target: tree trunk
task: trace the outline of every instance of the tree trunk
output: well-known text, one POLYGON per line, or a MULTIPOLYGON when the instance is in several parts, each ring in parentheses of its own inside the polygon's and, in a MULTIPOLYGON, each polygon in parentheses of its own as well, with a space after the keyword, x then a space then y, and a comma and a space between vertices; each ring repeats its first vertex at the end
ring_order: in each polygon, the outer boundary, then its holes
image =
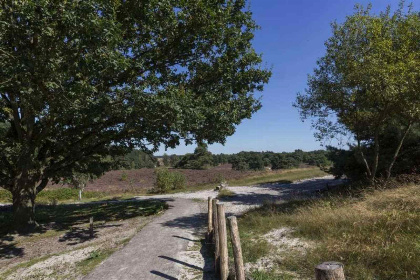
POLYGON ((369 178, 371 183, 374 183, 378 167, 379 161, 379 131, 378 128, 375 132, 374 141, 374 155, 373 159, 372 170, 370 178, 369 178))
POLYGON ((407 135, 410 129, 412 124, 410 123, 407 128, 403 135, 403 136, 400 140, 400 141, 395 151, 391 162, 389 166, 388 167, 386 177, 387 181, 389 179, 391 175, 391 171, 393 167, 398 156, 400 150, 407 135))
POLYGON ((82 191, 83 190, 79 189, 79 201, 83 200, 82 199, 82 191))
POLYGON ((13 217, 16 228, 21 229, 32 228, 38 225, 35 220, 35 200, 36 196, 35 185, 31 188, 20 188, 16 189, 12 192, 13 204, 13 217))
POLYGON ((363 152, 361 147, 360 140, 356 141, 358 142, 358 151, 364 163, 366 170, 366 172, 369 179, 371 176, 371 171, 369 165, 363 152))

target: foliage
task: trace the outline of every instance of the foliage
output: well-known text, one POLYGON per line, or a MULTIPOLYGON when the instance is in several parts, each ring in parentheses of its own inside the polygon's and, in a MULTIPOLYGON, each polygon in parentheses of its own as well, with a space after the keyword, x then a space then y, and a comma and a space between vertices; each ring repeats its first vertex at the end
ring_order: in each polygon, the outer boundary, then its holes
MULTIPOLYGON (((366 170, 355 146, 350 146, 349 150, 338 149, 332 147, 328 147, 328 157, 333 163, 332 167, 328 171, 337 177, 345 176, 348 178, 359 180, 366 178, 366 170)), ((401 174, 416 174, 420 173, 420 128, 415 125, 407 135, 398 157, 395 162, 392 174, 395 176, 401 174)), ((402 133, 404 133, 403 128, 396 126, 389 126, 380 134, 379 139, 381 144, 380 157, 384 159, 378 166, 378 174, 387 174, 387 163, 392 160, 393 151, 395 147, 395 143, 399 141, 402 133)), ((372 147, 368 147, 365 152, 367 156, 371 156, 374 152, 372 147)))
POLYGON ((157 161, 155 157, 151 154, 138 149, 133 149, 133 150, 123 156, 119 156, 114 159, 113 160, 113 164, 112 169, 133 169, 148 168, 152 168, 156 167, 157 163, 157 161))
POLYGON ((290 153, 282 152, 284 153, 264 152, 242 152, 232 155, 228 155, 228 161, 232 164, 232 168, 236 170, 262 170, 266 167, 271 167, 271 169, 285 169, 296 168, 303 164, 317 166, 323 168, 331 164, 327 157, 327 152, 323 150, 312 151, 310 152, 305 152, 301 150, 296 150, 290 153))
POLYGON ((167 167, 171 166, 170 165, 170 160, 169 156, 165 153, 163 156, 163 165, 167 167))
POLYGON ((259 99, 254 96, 254 92, 263 90, 263 85, 268 82, 271 72, 261 67, 262 57, 254 51, 251 42, 257 28, 245 0, 203 1, 125 1, 103 0, 65 1, 20 1, 6 0, 1 3, 0 18, 0 150, 0 185, 12 191, 17 198, 14 209, 19 222, 34 224, 33 205, 36 196, 51 180, 57 182, 74 170, 100 175, 111 166, 100 160, 106 156, 123 155, 135 148, 155 151, 161 145, 174 148, 183 138, 188 145, 194 142, 224 143, 227 136, 232 135, 236 127, 244 118, 248 118, 261 107, 259 99))
POLYGON ((172 190, 176 190, 183 189, 185 186, 186 181, 185 177, 182 173, 176 172, 172 172, 165 168, 158 168, 155 170, 156 178, 155 186, 153 190, 153 191, 159 193, 165 193, 172 190))
POLYGON ((184 155, 178 163, 177 162, 176 168, 193 169, 206 169, 212 166, 213 164, 213 159, 212 155, 208 150, 207 144, 203 143, 199 143, 193 154, 188 154, 184 155))
POLYGON ((352 135, 357 145, 357 154, 364 166, 367 177, 373 182, 380 165, 384 165, 386 158, 380 156, 380 137, 388 128, 396 123, 403 129, 401 134, 389 152, 389 159, 386 163, 386 177, 390 176, 393 165, 398 155, 407 133, 420 119, 420 50, 418 42, 420 41, 420 18, 411 5, 405 14, 402 0, 399 8, 392 15, 390 7, 379 15, 372 15, 370 6, 366 9, 360 6, 356 6, 356 12, 347 18, 343 24, 332 23, 333 36, 326 42, 326 55, 317 62, 317 67, 308 80, 308 88, 304 94, 299 94, 295 106, 299 108, 302 119, 313 118, 312 124, 317 130, 316 137, 321 140, 331 139, 339 135, 352 135), (367 148, 372 151, 370 158, 366 154, 367 148))

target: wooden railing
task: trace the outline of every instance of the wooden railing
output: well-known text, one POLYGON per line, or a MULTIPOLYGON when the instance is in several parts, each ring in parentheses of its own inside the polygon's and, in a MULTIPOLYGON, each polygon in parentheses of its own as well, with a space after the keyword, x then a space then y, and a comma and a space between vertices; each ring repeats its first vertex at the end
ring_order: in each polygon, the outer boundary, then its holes
MULTIPOLYGON (((219 275, 221 280, 227 280, 229 276, 229 263, 228 254, 227 235, 225 211, 224 204, 210 197, 208 199, 208 217, 207 242, 213 245, 215 263, 213 264, 217 275, 219 275)), ((227 218, 229 227, 234 259, 235 269, 235 280, 245 280, 245 273, 243 261, 241 245, 237 221, 237 219, 234 215, 227 218)), ((316 280, 345 280, 343 264, 336 262, 325 262, 315 267, 315 276, 316 280)))

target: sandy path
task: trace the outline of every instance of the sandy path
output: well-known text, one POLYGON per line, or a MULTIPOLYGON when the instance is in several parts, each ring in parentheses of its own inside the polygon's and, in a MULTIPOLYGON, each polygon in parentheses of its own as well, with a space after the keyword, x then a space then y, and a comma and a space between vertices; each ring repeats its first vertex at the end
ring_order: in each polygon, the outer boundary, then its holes
MULTIPOLYGON (((208 271, 209 267, 204 257, 199 260, 191 260, 186 252, 197 240, 195 233, 204 227, 206 220, 205 214, 206 208, 204 203, 199 201, 218 196, 216 191, 209 190, 191 193, 181 193, 169 195, 161 195, 141 197, 135 199, 161 199, 167 201, 170 207, 164 214, 151 222, 144 228, 121 250, 115 253, 101 264, 89 275, 85 279, 93 280, 100 279, 182 279, 189 279, 194 272, 201 273, 208 271)), ((268 200, 286 200, 299 195, 306 195, 330 185, 337 184, 341 181, 335 181, 331 175, 325 177, 301 181, 290 184, 268 184, 256 186, 236 187, 228 187, 237 194, 225 201, 227 215, 238 214, 260 205, 268 200)), ((209 271, 204 279, 211 279, 211 272, 209 271)))

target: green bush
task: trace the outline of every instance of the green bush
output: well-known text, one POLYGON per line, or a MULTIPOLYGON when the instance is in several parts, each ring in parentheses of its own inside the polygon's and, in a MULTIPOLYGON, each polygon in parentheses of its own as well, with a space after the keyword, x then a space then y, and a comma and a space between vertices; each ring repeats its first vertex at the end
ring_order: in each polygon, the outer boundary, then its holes
POLYGON ((181 189, 184 188, 185 184, 185 177, 182 173, 176 172, 170 172, 168 169, 164 168, 155 169, 156 179, 154 190, 154 191, 159 193, 163 193, 167 192, 171 190, 181 189))
POLYGON ((184 174, 177 172, 173 172, 171 173, 172 175, 173 185, 173 189, 181 189, 185 187, 186 180, 184 174))
POLYGON ((120 180, 123 181, 127 181, 128 177, 127 173, 125 171, 123 172, 122 172, 120 180))

